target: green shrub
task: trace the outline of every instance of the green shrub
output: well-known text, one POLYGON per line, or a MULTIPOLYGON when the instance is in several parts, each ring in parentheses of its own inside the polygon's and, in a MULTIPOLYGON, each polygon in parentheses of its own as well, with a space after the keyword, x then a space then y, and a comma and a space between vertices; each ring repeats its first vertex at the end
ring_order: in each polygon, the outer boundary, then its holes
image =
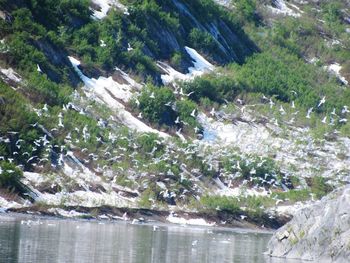
MULTIPOLYGON (((170 106, 166 106, 170 103, 174 103, 175 97, 171 89, 163 87, 156 87, 150 84, 143 89, 139 97, 137 98, 139 102, 138 108, 142 113, 144 118, 153 123, 160 125, 165 124, 170 126, 174 125, 174 122, 176 118, 176 113, 170 106)), ((134 105, 135 108, 138 105, 134 105)))
POLYGON ((22 170, 18 168, 12 163, 1 161, 0 164, 0 187, 12 189, 19 191, 21 190, 20 181, 20 180, 23 176, 23 174, 22 170))

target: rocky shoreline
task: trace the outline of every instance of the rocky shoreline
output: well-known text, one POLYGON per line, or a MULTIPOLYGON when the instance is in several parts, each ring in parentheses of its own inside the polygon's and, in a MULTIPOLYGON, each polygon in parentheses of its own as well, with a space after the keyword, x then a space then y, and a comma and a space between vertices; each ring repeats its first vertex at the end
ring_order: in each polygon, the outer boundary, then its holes
POLYGON ((293 219, 277 231, 269 242, 267 254, 273 257, 277 257, 291 259, 297 259, 321 262, 337 262, 341 263, 349 262, 350 254, 350 185, 336 190, 311 206, 301 209, 294 215, 293 219))
POLYGON ((231 228, 241 228, 259 230, 274 230, 280 227, 289 221, 291 217, 285 216, 270 218, 267 214, 257 218, 252 218, 248 215, 239 214, 233 214, 223 211, 218 211, 214 212, 210 211, 197 212, 189 211, 183 211, 155 210, 139 208, 120 208, 107 206, 95 207, 64 207, 64 209, 60 207, 45 206, 40 205, 18 208, 8 208, 5 213, 16 214, 22 214, 49 217, 96 220, 119 221, 129 221, 135 223, 147 223, 151 222, 170 223, 185 225, 192 225, 213 226, 231 228))

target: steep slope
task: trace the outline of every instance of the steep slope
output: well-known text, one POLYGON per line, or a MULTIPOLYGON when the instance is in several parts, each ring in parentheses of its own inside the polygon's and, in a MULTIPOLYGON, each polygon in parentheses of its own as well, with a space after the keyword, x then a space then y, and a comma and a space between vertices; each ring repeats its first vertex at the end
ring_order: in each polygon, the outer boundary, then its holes
MULTIPOLYGON (((112 219, 114 208, 128 207, 167 210, 172 209, 201 212, 219 222, 249 222, 262 227, 275 227, 286 221, 283 213, 288 216, 306 203, 320 198, 348 181, 350 163, 348 108, 350 93, 345 84, 325 73, 324 64, 313 64, 306 61, 311 52, 306 52, 301 40, 302 33, 294 34, 295 16, 284 20, 289 13, 277 12, 273 9, 296 8, 279 0, 270 8, 268 2, 250 9, 242 1, 222 7, 209 0, 107 1, 33 1, 0 1, 3 17, 0 21, 1 30, 0 139, 0 185, 4 190, 2 204, 7 207, 29 206, 27 209, 41 209, 49 213, 68 214, 64 210, 54 208, 58 205, 70 210, 75 207, 90 217, 95 211, 109 211, 112 219), (13 201, 9 189, 19 194, 13 201), (56 18, 48 21, 48 15, 56 18)), ((340 51, 330 49, 330 58, 348 54, 345 48, 340 51)))

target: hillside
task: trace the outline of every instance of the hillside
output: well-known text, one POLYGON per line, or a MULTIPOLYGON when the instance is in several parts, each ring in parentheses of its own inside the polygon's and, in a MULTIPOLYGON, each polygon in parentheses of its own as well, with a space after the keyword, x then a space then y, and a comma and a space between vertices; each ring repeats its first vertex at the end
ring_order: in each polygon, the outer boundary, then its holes
POLYGON ((127 1, 105 0, 31 0, 0 0, 0 206, 6 210, 29 210, 65 216, 91 217, 106 216, 113 219, 113 209, 147 209, 155 211, 175 210, 180 213, 200 213, 220 226, 226 218, 228 223, 273 228, 281 225, 300 208, 310 204, 349 182, 350 166, 349 82, 350 78, 350 18, 349 3, 340 0, 332 1, 235 0, 231 1, 191 0, 137 0, 127 1))

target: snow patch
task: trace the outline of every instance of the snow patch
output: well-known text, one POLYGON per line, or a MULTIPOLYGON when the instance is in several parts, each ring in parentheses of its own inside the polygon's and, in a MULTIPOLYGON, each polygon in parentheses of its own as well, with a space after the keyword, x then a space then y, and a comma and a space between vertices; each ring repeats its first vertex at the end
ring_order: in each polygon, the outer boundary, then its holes
POLYGON ((186 218, 178 217, 174 216, 174 213, 170 213, 170 214, 166 219, 168 222, 176 224, 187 225, 191 225, 208 226, 213 226, 215 225, 215 221, 214 223, 209 223, 203 219, 202 218, 194 219, 184 219, 186 218))
POLYGON ((68 206, 96 207, 105 206, 128 207, 134 204, 134 200, 122 196, 117 193, 113 192, 107 193, 100 193, 88 191, 79 191, 71 192, 67 193, 62 191, 54 194, 45 193, 41 193, 36 201, 40 201, 48 205, 57 206, 61 205, 68 206))
POLYGON ((11 68, 6 69, 0 68, 0 72, 3 74, 9 79, 15 82, 17 82, 17 83, 22 81, 22 79, 18 73, 17 73, 11 68))
POLYGON ((24 206, 14 201, 8 201, 4 198, 0 196, 0 213, 2 212, 6 212, 7 209, 14 208, 20 208, 24 206))
POLYGON ((157 64, 158 67, 163 70, 166 74, 162 74, 161 77, 162 81, 164 85, 167 85, 174 82, 176 80, 183 80, 183 81, 191 79, 189 78, 191 77, 187 74, 184 74, 180 72, 177 71, 169 65, 163 62, 158 61, 157 64))
POLYGON ((232 1, 230 0, 215 0, 216 3, 223 6, 228 8, 229 7, 232 5, 232 1))
POLYGON ((215 68, 215 66, 210 63, 195 50, 191 48, 187 47, 185 47, 186 52, 189 54, 193 61, 193 67, 189 67, 188 69, 189 73, 185 74, 182 73, 177 71, 169 65, 163 62, 158 61, 157 64, 158 67, 163 70, 166 74, 161 75, 161 78, 164 85, 167 85, 174 82, 176 80, 180 80, 185 81, 190 80, 205 73, 212 72, 215 68))
POLYGON ((257 191, 256 189, 242 188, 238 187, 234 188, 230 188, 223 184, 219 178, 216 178, 214 181, 220 189, 215 192, 215 195, 225 196, 234 197, 238 197, 242 196, 246 197, 251 196, 268 196, 269 194, 269 192, 265 190, 261 191, 257 191))
POLYGON ((24 180, 27 180, 33 183, 35 184, 33 185, 39 185, 45 182, 46 181, 44 177, 41 174, 32 172, 23 172, 24 180))
POLYGON ((122 4, 118 1, 116 0, 92 0, 92 2, 100 7, 100 10, 93 10, 93 18, 98 19, 102 19, 107 16, 108 10, 109 12, 110 8, 115 7, 121 10, 123 10, 125 15, 128 15, 128 9, 122 4))
POLYGON ((86 87, 85 92, 87 96, 91 98, 96 100, 96 95, 98 101, 101 101, 107 104, 110 108, 115 109, 118 119, 126 126, 139 132, 149 132, 156 133, 160 136, 164 138, 170 137, 165 133, 152 128, 147 125, 135 117, 129 112, 125 108, 125 106, 119 101, 127 102, 131 98, 133 90, 133 86, 140 90, 141 85, 137 83, 119 69, 116 70, 122 73, 122 77, 130 84, 120 84, 116 82, 110 77, 108 78, 100 77, 97 79, 91 79, 84 75, 78 67, 80 65, 80 61, 70 56, 69 58, 75 70, 78 74, 84 83, 86 87))
POLYGON ((56 215, 58 215, 69 218, 73 218, 85 216, 88 214, 84 213, 81 213, 74 210, 68 211, 65 210, 60 208, 52 208, 48 209, 48 212, 52 213, 56 215))
POLYGON ((340 81, 346 85, 348 85, 348 81, 340 74, 340 72, 342 68, 338 63, 332 63, 334 64, 330 64, 330 65, 325 67, 328 71, 334 74, 338 77, 340 81))
POLYGON ((261 126, 252 126, 247 123, 239 122, 236 124, 226 124, 222 122, 213 120, 214 119, 207 117, 205 114, 201 113, 197 116, 198 121, 203 125, 204 129, 203 137, 202 141, 206 143, 214 144, 219 141, 223 145, 238 144, 243 143, 250 142, 250 145, 245 147, 252 147, 256 148, 256 145, 260 145, 262 142, 270 137, 270 134, 267 129, 261 126))
MULTIPOLYGON (((273 13, 296 17, 300 17, 301 15, 301 14, 288 7, 284 0, 275 0, 275 5, 276 7, 269 6, 269 8, 273 13)), ((290 4, 288 4, 300 12, 302 12, 297 6, 290 4)))
POLYGON ((194 67, 191 67, 188 69, 191 75, 192 74, 194 76, 202 75, 203 73, 213 71, 215 67, 203 57, 195 50, 191 48, 187 47, 185 47, 186 51, 190 56, 193 60, 194 67))

